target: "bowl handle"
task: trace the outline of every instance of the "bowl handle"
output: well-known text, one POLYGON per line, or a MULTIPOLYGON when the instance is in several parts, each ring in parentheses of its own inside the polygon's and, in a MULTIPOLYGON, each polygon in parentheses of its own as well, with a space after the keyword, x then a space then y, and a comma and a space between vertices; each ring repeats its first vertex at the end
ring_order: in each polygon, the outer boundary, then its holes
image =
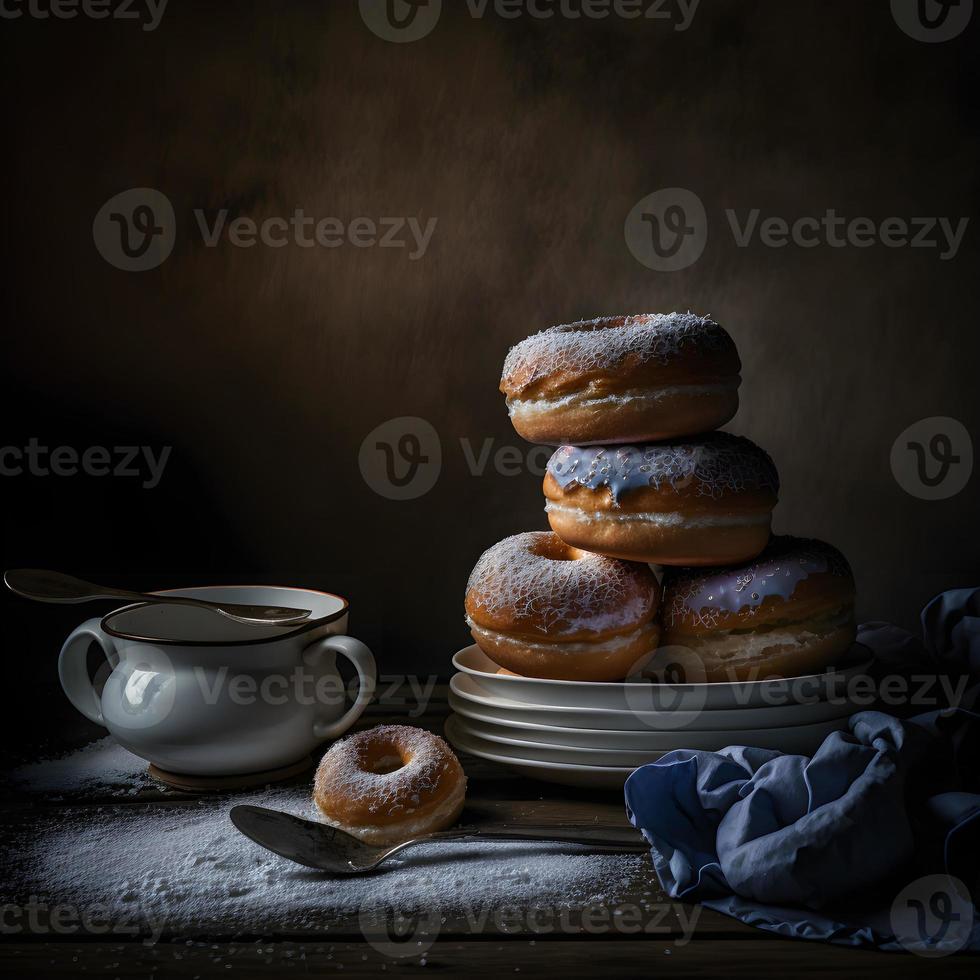
POLYGON ((85 622, 74 630, 65 641, 60 652, 58 666, 60 682, 65 693, 76 709, 93 722, 105 727, 99 695, 92 683, 87 666, 87 653, 89 645, 93 640, 100 646, 110 664, 115 662, 116 653, 112 640, 100 630, 100 619, 96 617, 85 622))
POLYGON ((314 735, 321 741, 338 737, 345 732, 356 722, 373 698, 376 688, 377 672, 375 660, 369 648, 357 639, 347 636, 340 635, 320 638, 305 648, 303 652, 304 663, 313 667, 325 652, 332 651, 346 657, 355 667, 359 680, 359 688, 357 697, 352 706, 338 719, 332 722, 314 722, 314 735))

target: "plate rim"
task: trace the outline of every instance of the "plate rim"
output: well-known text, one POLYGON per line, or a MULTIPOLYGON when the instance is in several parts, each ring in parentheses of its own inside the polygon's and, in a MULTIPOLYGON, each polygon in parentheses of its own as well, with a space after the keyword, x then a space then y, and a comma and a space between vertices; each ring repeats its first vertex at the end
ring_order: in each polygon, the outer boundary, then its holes
MULTIPOLYGON (((505 766, 515 764, 536 768, 556 769, 570 772, 616 774, 629 774, 642 767, 602 766, 592 766, 584 764, 548 762, 540 760, 509 758, 481 749, 477 751, 472 751, 464 746, 460 746, 461 750, 475 756, 487 759, 505 766)), ((456 742, 453 733, 449 731, 450 724, 455 728, 452 714, 446 720, 444 727, 445 733, 451 743, 456 742)))
MULTIPOLYGON (((653 682, 642 681, 596 682, 527 677, 523 675, 491 674, 463 664, 459 658, 473 650, 479 651, 489 662, 494 663, 475 642, 457 651, 451 658, 452 664, 459 672, 477 677, 490 677, 502 683, 517 683, 540 686, 572 687, 585 690, 619 692, 625 687, 653 682)), ((698 682, 668 685, 673 687, 688 689, 704 688, 708 690, 731 687, 736 684, 741 687, 778 683, 789 681, 797 682, 822 677, 831 672, 832 665, 823 671, 786 678, 766 678, 744 681, 698 682)), ((864 644, 854 641, 848 651, 849 655, 856 647, 864 650, 868 656, 844 668, 848 670, 870 667, 874 660, 874 652, 864 644)))
POLYGON ((532 749, 539 746, 544 749, 566 751, 574 753, 596 753, 614 755, 649 752, 661 755, 674 750, 668 749, 657 749, 645 750, 641 748, 629 749, 593 748, 583 746, 576 746, 545 742, 531 742, 520 739, 509 739, 504 736, 487 735, 470 729, 466 723, 466 717, 461 715, 454 724, 462 727, 465 732, 473 737, 494 743, 498 742, 503 745, 509 745, 514 747, 532 749))
MULTIPOLYGON (((587 732, 592 731, 612 732, 625 735, 648 734, 673 734, 681 732, 696 735, 725 735, 735 737, 789 731, 804 733, 809 730, 825 727, 835 723, 844 721, 851 716, 842 716, 817 722, 813 722, 796 725, 780 725, 767 728, 723 729, 702 729, 682 727, 661 731, 653 729, 646 731, 628 730, 622 731, 603 729, 570 729, 566 726, 543 726, 546 730, 559 729, 565 731, 587 732)), ((465 717, 465 713, 459 712, 454 706, 453 710, 465 717)), ((520 727, 530 727, 532 723, 527 723, 520 727)), ((473 718, 477 721, 485 721, 485 719, 473 718)), ((490 725, 497 722, 489 720, 490 725)), ((554 746, 562 749, 566 746, 554 746)))
MULTIPOLYGON (((471 683, 478 683, 467 674, 456 673, 449 679, 449 692, 463 700, 490 708, 500 707, 506 710, 516 709, 540 712, 547 714, 568 713, 577 716, 596 714, 603 717, 617 717, 642 719, 646 716, 672 714, 672 712, 641 709, 636 711, 624 708, 590 707, 538 704, 469 693, 458 689, 462 678, 469 678, 471 683)), ((703 709, 706 710, 740 710, 737 708, 730 709, 703 709)), ((786 707, 783 705, 760 707, 786 707)), ((799 726, 773 726, 778 728, 799 726)), ((620 729, 620 731, 631 731, 635 729, 620 729)))
MULTIPOLYGON (((734 729, 700 729, 683 727, 664 729, 606 729, 572 728, 565 726, 543 724, 535 722, 522 722, 481 712, 476 713, 465 703, 460 706, 450 704, 453 711, 464 719, 480 723, 496 725, 517 731, 526 730, 540 732, 544 734, 553 733, 594 733, 601 736, 632 738, 641 735, 653 735, 683 732, 690 732, 700 734, 715 734, 720 732, 737 733, 734 729)), ((798 725, 780 725, 767 728, 750 728, 739 730, 743 732, 761 732, 782 731, 826 725, 832 721, 844 721, 865 709, 857 708, 851 714, 798 725)))

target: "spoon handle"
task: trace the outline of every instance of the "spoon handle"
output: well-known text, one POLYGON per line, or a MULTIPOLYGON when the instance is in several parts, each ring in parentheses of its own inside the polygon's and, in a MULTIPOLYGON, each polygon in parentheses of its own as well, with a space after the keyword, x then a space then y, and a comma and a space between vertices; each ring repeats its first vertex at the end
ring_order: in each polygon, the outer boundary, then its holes
POLYGON ((373 867, 395 854, 415 845, 436 841, 485 841, 538 842, 589 847, 594 849, 619 853, 648 853, 649 845, 642 841, 637 841, 634 834, 631 839, 615 839, 583 829, 571 835, 561 833, 559 828, 551 829, 544 827, 529 827, 513 831, 477 831, 455 830, 437 832, 403 842, 388 849, 371 863, 373 867))
POLYGON ((450 840, 503 841, 541 842, 576 845, 623 851, 648 851, 650 846, 641 839, 637 840, 634 834, 631 839, 612 837, 584 830, 580 832, 564 833, 546 828, 529 828, 513 831, 451 831, 438 833, 427 839, 450 840))
POLYGON ((39 569, 14 569, 4 572, 4 581, 11 590, 26 598, 44 602, 73 604, 103 599, 117 599, 126 601, 184 605, 208 609, 233 620, 254 625, 291 625, 307 621, 311 610, 286 607, 275 607, 218 602, 166 594, 147 594, 98 585, 62 573, 39 569))

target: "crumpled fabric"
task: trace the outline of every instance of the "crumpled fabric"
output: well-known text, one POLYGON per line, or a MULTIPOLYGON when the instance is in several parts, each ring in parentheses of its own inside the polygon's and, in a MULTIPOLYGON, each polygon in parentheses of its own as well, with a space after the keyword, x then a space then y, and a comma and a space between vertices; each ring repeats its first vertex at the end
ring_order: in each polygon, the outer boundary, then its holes
POLYGON ((628 817, 647 839, 658 876, 670 897, 693 901, 780 935, 930 954, 963 949, 980 951, 980 922, 975 905, 980 889, 980 718, 974 710, 980 688, 980 589, 961 589, 937 595, 922 611, 923 640, 886 623, 865 624, 857 640, 874 651, 878 672, 898 676, 942 674, 958 705, 905 718, 875 710, 852 715, 848 732, 831 733, 811 757, 733 745, 719 752, 676 750, 632 773, 624 788, 628 817))

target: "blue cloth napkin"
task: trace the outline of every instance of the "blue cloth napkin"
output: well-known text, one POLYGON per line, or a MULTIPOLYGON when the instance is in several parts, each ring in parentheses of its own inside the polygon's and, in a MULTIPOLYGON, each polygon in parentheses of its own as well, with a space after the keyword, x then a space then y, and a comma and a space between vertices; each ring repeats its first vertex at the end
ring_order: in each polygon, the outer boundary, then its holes
POLYGON ((959 706, 903 719, 877 711, 864 711, 850 718, 850 731, 830 734, 811 758, 734 745, 719 752, 676 750, 632 773, 625 786, 628 818, 647 838, 661 883, 671 897, 693 901, 781 935, 932 955, 962 949, 980 951, 980 922, 975 905, 980 889, 980 717, 975 711, 980 685, 965 686, 980 677, 980 588, 946 592, 929 602, 922 614, 924 642, 886 623, 863 625, 857 640, 874 650, 879 672, 905 677, 941 673, 961 695, 959 706))

